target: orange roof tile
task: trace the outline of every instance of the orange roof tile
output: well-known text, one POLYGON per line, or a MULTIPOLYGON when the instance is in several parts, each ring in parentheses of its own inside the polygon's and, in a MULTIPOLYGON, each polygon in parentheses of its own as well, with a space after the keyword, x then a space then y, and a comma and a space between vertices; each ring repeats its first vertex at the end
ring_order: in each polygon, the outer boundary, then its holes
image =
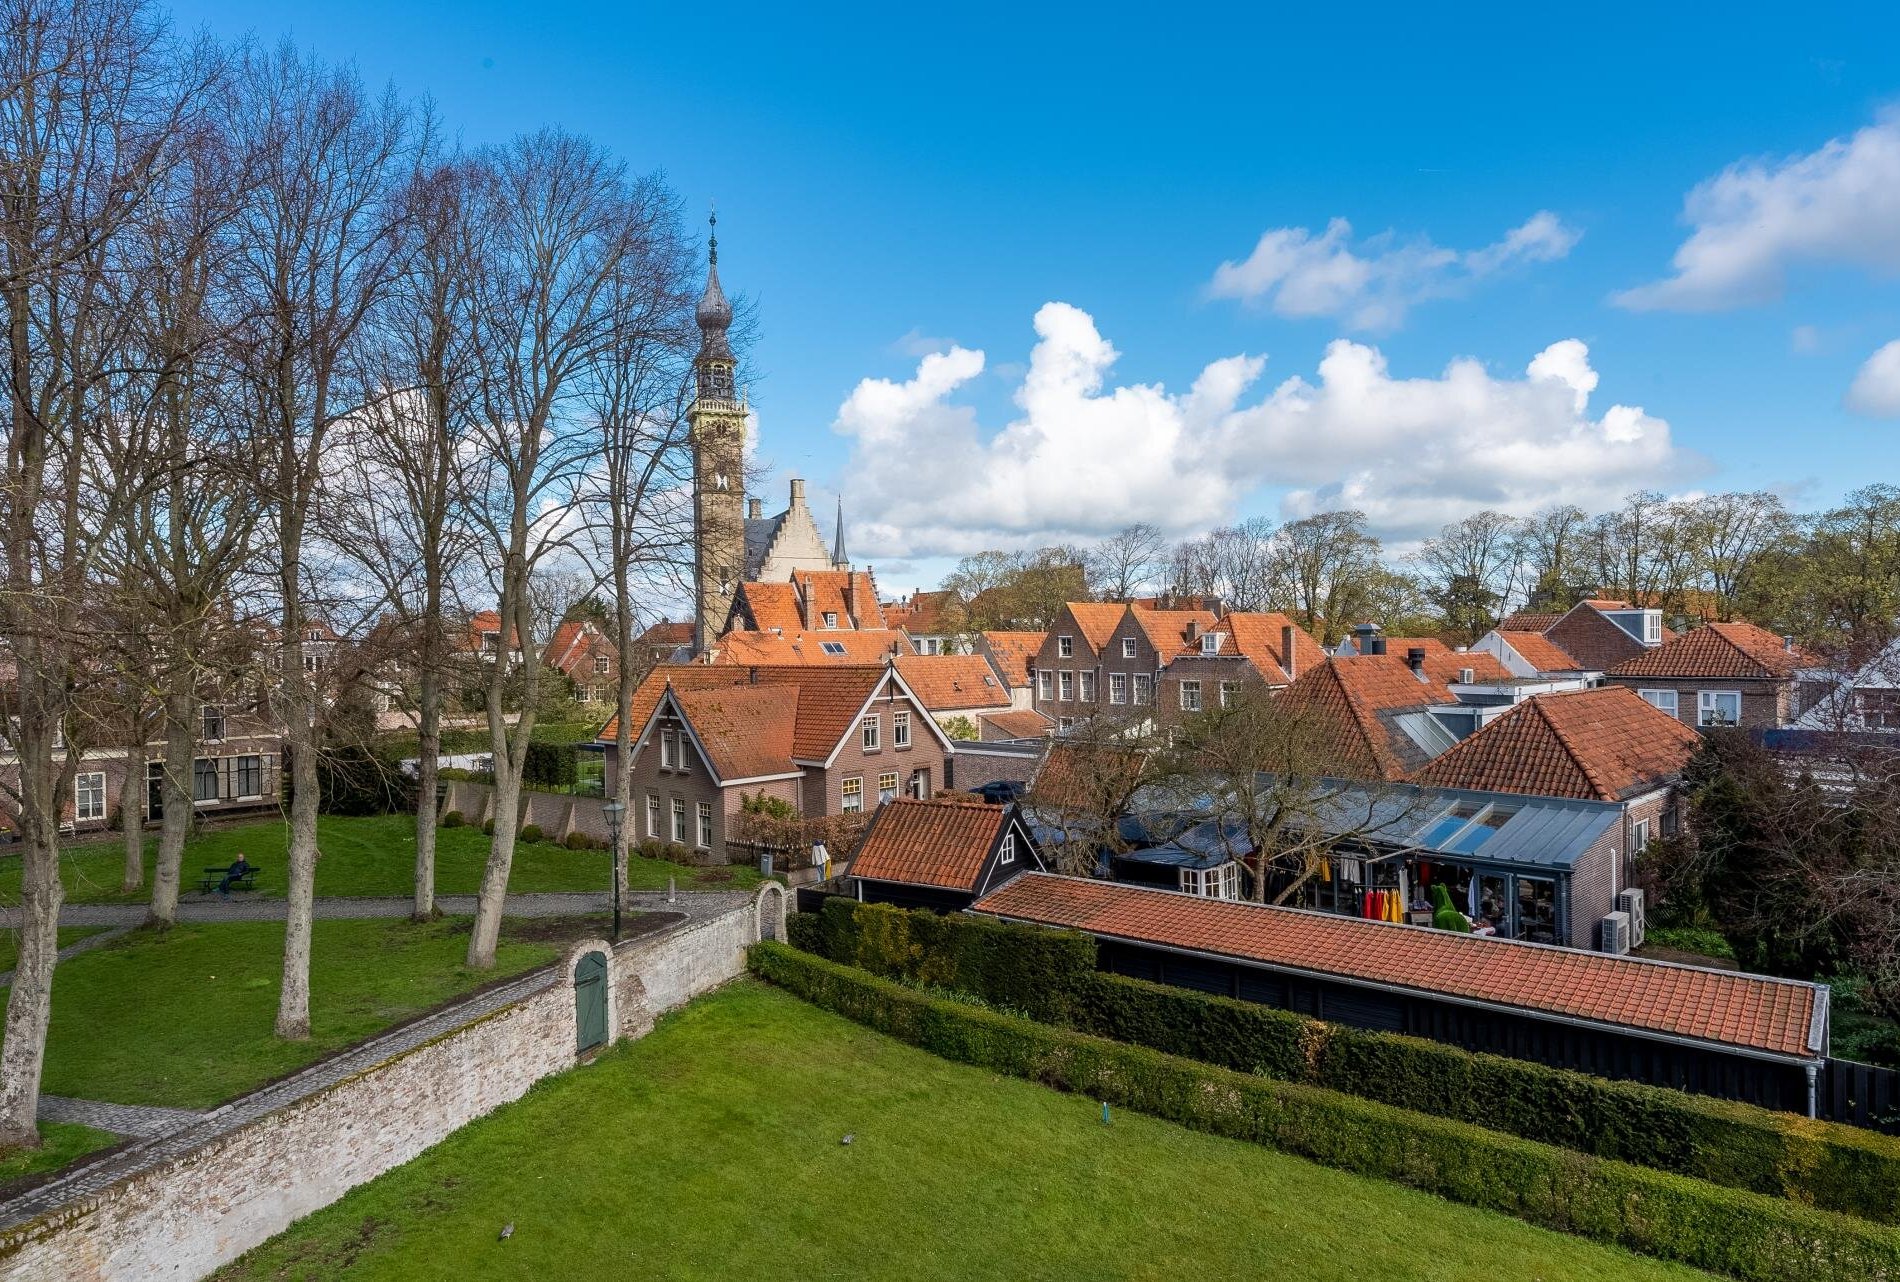
POLYGON ((1209 628, 1232 635, 1234 649, 1250 662, 1269 684, 1282 685, 1291 681, 1285 656, 1282 652, 1283 628, 1293 627, 1293 676, 1324 662, 1327 656, 1324 648, 1292 619, 1283 613, 1255 612, 1230 612, 1209 628))
POLYGON ((893 629, 856 630, 840 629, 778 633, 762 631, 733 631, 719 638, 711 656, 714 664, 858 664, 881 663, 894 652, 909 654, 912 648, 903 634, 893 629))
POLYGON ((651 625, 638 639, 639 644, 650 646, 673 645, 671 646, 690 645, 693 639, 693 623, 683 621, 663 621, 651 625))
POLYGON ((1677 780, 1700 739, 1695 730, 1652 706, 1627 687, 1607 686, 1595 689, 1537 696, 1512 709, 1415 772, 1410 779, 1420 785, 1605 801, 1626 800, 1677 780))
POLYGON ((1565 611, 1546 612, 1538 611, 1516 611, 1498 623, 1499 631, 1545 632, 1564 616, 1565 611))
POLYGON ((981 634, 997 667, 1009 685, 1018 688, 1026 688, 1029 684, 1028 664, 1039 653, 1047 638, 1047 632, 1025 631, 986 631, 981 634))
POLYGON ((1499 629, 1499 635, 1517 654, 1541 673, 1575 672, 1583 670, 1582 665, 1558 644, 1537 631, 1510 631, 1499 629))
POLYGON ((868 879, 972 891, 1011 814, 1013 808, 976 801, 896 799, 883 805, 877 812, 849 868, 849 875, 868 879))
POLYGON ((797 589, 789 582, 779 583, 745 582, 739 585, 734 612, 750 620, 755 630, 763 631, 780 630, 793 633, 805 627, 800 609, 797 589))
POLYGON ((1753 624, 1741 621, 1704 624, 1611 668, 1611 675, 1698 678, 1785 679, 1816 661, 1803 650, 1789 648, 1783 638, 1753 624))
POLYGON ((1821 1055, 1812 1030, 1820 991, 1812 984, 1456 933, 1039 873, 1025 873, 976 902, 974 910, 1004 918, 1084 931, 1117 939, 1193 950, 1428 994, 1443 994, 1534 1014, 1589 1021, 1807 1060, 1821 1055))
POLYGON ((1336 656, 1300 675, 1281 696, 1288 713, 1311 718, 1330 758, 1326 768, 1345 777, 1396 780, 1423 761, 1423 754, 1391 720, 1391 714, 1456 702, 1441 685, 1415 677, 1400 655, 1336 656))
POLYGON ((982 708, 1006 708, 1010 706, 1010 693, 987 659, 979 654, 904 655, 896 660, 896 665, 905 682, 931 712, 948 712, 982 708))
POLYGON ((810 627, 820 626, 826 613, 836 614, 839 627, 884 628, 885 622, 872 579, 866 571, 818 571, 794 570, 792 580, 803 599, 810 627))
POLYGON ((1038 738, 1046 735, 1054 723, 1050 718, 1032 709, 982 714, 979 719, 1007 738, 1016 739, 1038 738))
POLYGON ((1219 621, 1213 611, 1148 608, 1130 609, 1128 616, 1133 619, 1155 650, 1162 665, 1185 652, 1194 652, 1198 647, 1198 642, 1189 640, 1190 624, 1198 630, 1208 630, 1219 621))
POLYGON ((745 684, 676 690, 674 695, 693 733, 707 752, 712 769, 722 782, 790 773, 798 769, 792 760, 800 690, 745 684))
MULTIPOLYGON (((792 755, 800 760, 824 760, 855 725, 858 713, 890 669, 882 665, 830 666, 778 665, 698 665, 657 665, 634 692, 630 720, 635 736, 643 731, 669 684, 678 692, 755 685, 776 687, 795 704, 795 722, 792 733, 792 755)), ((616 738, 617 718, 611 719, 595 738, 601 742, 616 738)))
POLYGON ((908 602, 898 608, 904 611, 905 617, 901 623, 894 618, 887 620, 892 627, 902 626, 915 635, 932 635, 958 631, 963 625, 964 606, 960 597, 954 590, 946 589, 932 592, 916 591, 908 602))
POLYGON ((1147 759, 1139 750, 1108 745, 1055 742, 1050 744, 1030 784, 1029 795, 1036 804, 1060 810, 1108 811, 1125 802, 1139 784, 1147 759))
MULTIPOLYGON (((1064 607, 1092 650, 1099 652, 1112 636, 1128 609, 1125 604, 1102 602, 1068 602, 1064 607)), ((1060 631, 1060 619, 1050 630, 1060 631)))

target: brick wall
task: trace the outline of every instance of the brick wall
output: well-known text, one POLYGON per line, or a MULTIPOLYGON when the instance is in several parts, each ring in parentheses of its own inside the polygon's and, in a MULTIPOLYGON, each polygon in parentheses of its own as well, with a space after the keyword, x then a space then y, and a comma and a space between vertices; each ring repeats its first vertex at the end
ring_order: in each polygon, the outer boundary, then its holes
POLYGON ((945 786, 966 792, 988 783, 1003 781, 1027 783, 1041 760, 1043 749, 1041 743, 1028 748, 968 744, 959 746, 949 762, 949 777, 945 786))
POLYGON ((1622 685, 1638 691, 1674 691, 1677 695, 1677 718, 1688 726, 1697 727, 1699 714, 1699 693, 1704 690, 1740 692, 1741 726, 1752 729, 1785 726, 1792 720, 1792 681, 1702 678, 1680 679, 1610 676, 1605 683, 1622 685))
MULTIPOLYGON (((0 1234, 0 1282, 103 1282, 108 1279, 199 1279, 382 1172, 412 1159, 459 1128, 522 1096, 534 1082, 576 1063, 576 1027, 572 972, 580 953, 611 946, 595 940, 572 949, 552 985, 476 1021, 335 1083, 188 1152, 0 1234)), ((662 1013, 742 973, 744 947, 764 933, 783 937, 783 890, 774 884, 751 903, 651 941, 629 941, 612 956, 610 1028, 625 1038, 641 1036, 662 1013)))

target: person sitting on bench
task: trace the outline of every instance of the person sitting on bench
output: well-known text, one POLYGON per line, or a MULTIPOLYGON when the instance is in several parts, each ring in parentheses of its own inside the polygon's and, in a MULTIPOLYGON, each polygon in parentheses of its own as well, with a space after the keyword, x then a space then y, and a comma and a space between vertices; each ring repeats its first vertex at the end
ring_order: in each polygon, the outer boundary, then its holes
POLYGON ((235 860, 226 870, 216 889, 221 896, 229 898, 229 887, 252 871, 245 854, 240 851, 235 860))

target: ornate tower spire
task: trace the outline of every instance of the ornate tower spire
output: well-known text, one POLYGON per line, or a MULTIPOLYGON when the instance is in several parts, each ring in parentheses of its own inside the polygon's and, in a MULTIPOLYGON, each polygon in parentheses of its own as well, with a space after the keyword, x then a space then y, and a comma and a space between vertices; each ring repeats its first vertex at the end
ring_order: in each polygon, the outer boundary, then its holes
POLYGON ((736 359, 726 336, 734 314, 717 275, 716 212, 709 216, 708 275, 695 315, 703 340, 694 361, 696 398, 688 411, 694 461, 695 557, 695 649, 704 655, 727 627, 739 585, 745 574, 744 516, 745 502, 743 470, 746 408, 735 396, 736 359))
POLYGON ((845 548, 844 533, 844 521, 842 509, 842 496, 839 495, 837 502, 836 531, 832 556, 833 568, 839 570, 849 569, 849 564, 845 548))

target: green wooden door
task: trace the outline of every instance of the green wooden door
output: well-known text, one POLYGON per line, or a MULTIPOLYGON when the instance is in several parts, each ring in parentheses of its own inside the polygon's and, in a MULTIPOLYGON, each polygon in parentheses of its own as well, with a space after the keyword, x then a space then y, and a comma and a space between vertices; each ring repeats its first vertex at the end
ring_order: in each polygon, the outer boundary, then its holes
POLYGON ((584 1052, 605 1043, 608 1038, 607 999, 607 962, 604 954, 598 951, 585 954, 577 963, 574 973, 578 1051, 584 1052))

